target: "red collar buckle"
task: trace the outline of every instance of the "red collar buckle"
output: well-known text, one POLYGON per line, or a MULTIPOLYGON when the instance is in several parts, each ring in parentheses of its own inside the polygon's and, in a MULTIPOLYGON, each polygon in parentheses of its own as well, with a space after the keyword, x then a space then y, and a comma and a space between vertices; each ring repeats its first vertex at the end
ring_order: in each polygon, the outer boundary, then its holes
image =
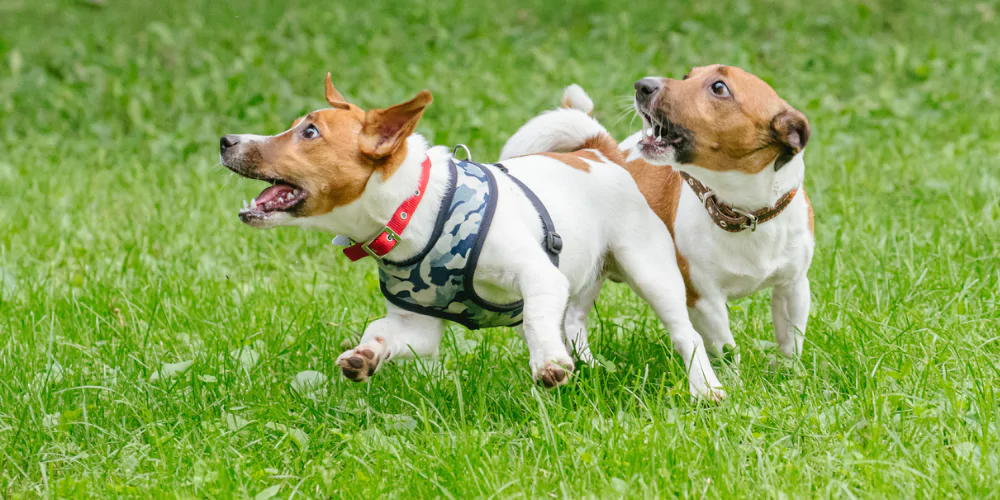
POLYGON ((377 238, 369 242, 360 245, 363 250, 370 256, 380 261, 386 254, 393 249, 400 239, 400 236, 394 231, 390 227, 386 226, 377 238), (379 251, 371 246, 381 240, 392 246, 383 253, 379 255, 379 251))

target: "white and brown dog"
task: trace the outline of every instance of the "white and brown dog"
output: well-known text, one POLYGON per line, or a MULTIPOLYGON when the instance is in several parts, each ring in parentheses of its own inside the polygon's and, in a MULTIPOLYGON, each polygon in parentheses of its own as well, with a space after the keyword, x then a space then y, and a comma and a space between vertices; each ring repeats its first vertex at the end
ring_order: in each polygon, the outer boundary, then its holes
MULTIPOLYGON (((767 83, 736 67, 717 65, 694 69, 682 79, 644 78, 635 83, 635 109, 642 118, 644 129, 619 144, 627 159, 625 165, 653 209, 673 234, 677 259, 687 287, 687 302, 693 323, 712 352, 721 355, 726 345, 736 347, 728 320, 727 301, 772 287, 772 316, 778 348, 785 355, 798 356, 802 350, 810 304, 810 291, 807 273, 814 251, 813 212, 803 187, 804 173, 803 151, 811 132, 806 117, 781 99, 767 83)), ((594 127, 593 104, 579 86, 567 87, 561 109, 545 113, 528 122, 506 143, 501 158, 551 151, 574 150, 594 127)), ((673 248, 659 249, 673 258, 673 248)))
POLYGON ((404 104, 366 112, 337 93, 327 75, 326 96, 331 108, 315 111, 295 121, 290 129, 275 136, 227 135, 221 139, 222 164, 240 175, 273 183, 239 213, 242 221, 252 227, 299 226, 345 235, 358 243, 346 251, 354 259, 369 253, 377 257, 388 315, 367 326, 359 345, 337 358, 346 377, 365 381, 386 359, 436 355, 443 332, 443 317, 471 326, 515 325, 523 319, 522 334, 528 346, 533 378, 549 387, 566 383, 573 366, 572 350, 584 361, 592 360, 586 340, 586 319, 605 277, 612 276, 628 282, 647 301, 664 324, 687 369, 691 394, 717 399, 724 395, 707 357, 703 341, 692 326, 685 304, 684 282, 674 257, 670 234, 646 202, 632 178, 615 160, 624 161, 615 141, 598 124, 578 139, 582 150, 573 153, 532 155, 507 161, 502 165, 482 165, 456 160, 445 147, 431 147, 414 130, 432 96, 426 90, 404 104), (444 296, 446 304, 418 304, 418 299, 433 302, 444 296), (555 237, 561 238, 562 253, 552 245, 555 237))

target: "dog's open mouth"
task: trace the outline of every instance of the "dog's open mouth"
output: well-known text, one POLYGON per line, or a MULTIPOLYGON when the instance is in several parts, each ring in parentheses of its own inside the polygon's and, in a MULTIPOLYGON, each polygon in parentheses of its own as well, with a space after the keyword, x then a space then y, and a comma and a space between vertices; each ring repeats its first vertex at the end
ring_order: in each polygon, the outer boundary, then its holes
POLYGON ((660 114, 639 110, 643 122, 642 137, 640 143, 641 151, 645 154, 653 157, 665 154, 670 149, 678 150, 683 145, 687 137, 683 128, 671 122, 660 114))
POLYGON ((248 202, 244 201, 244 206, 238 214, 243 222, 247 222, 266 218, 273 214, 281 212, 292 212, 306 200, 307 196, 304 190, 296 186, 281 180, 274 180, 272 185, 263 190, 257 197, 248 202))

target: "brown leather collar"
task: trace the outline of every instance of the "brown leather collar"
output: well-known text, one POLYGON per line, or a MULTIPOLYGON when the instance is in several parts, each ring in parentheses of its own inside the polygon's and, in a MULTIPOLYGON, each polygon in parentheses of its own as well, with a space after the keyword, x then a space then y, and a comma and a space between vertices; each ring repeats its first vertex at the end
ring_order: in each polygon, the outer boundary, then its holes
POLYGON ((728 232, 741 232, 748 229, 752 232, 756 230, 758 224, 766 222, 778 216, 791 202, 797 192, 797 188, 794 188, 779 198, 773 207, 768 207, 752 212, 746 212, 735 208, 719 201, 714 192, 699 181, 685 173, 681 172, 681 175, 703 203, 708 213, 717 226, 728 232))

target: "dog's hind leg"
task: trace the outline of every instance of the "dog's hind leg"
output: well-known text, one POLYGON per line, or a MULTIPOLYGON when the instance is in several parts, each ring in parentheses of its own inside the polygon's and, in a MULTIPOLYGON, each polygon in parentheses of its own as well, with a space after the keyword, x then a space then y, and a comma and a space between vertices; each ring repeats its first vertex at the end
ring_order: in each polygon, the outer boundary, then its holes
POLYGON ((622 229, 612 249, 618 270, 637 293, 649 303, 670 334, 674 347, 682 357, 689 379, 689 388, 692 395, 717 400, 726 396, 710 363, 703 340, 691 323, 687 308, 684 283, 676 259, 673 242, 666 228, 652 211, 647 210, 649 218, 644 224, 622 229))
POLYGON ((566 312, 569 295, 569 281, 549 260, 539 247, 536 255, 526 256, 525 264, 518 274, 518 283, 524 301, 523 326, 524 337, 529 349, 529 365, 532 370, 534 380, 541 383, 546 387, 554 387, 566 384, 573 369, 573 361, 564 343, 563 326, 562 322, 566 312))
POLYGON ((366 381, 379 367, 383 361, 396 358, 430 357, 437 355, 443 332, 443 323, 440 319, 407 311, 387 302, 387 316, 371 323, 366 329, 358 346, 343 353, 338 357, 337 362, 346 378, 356 381, 366 381))

